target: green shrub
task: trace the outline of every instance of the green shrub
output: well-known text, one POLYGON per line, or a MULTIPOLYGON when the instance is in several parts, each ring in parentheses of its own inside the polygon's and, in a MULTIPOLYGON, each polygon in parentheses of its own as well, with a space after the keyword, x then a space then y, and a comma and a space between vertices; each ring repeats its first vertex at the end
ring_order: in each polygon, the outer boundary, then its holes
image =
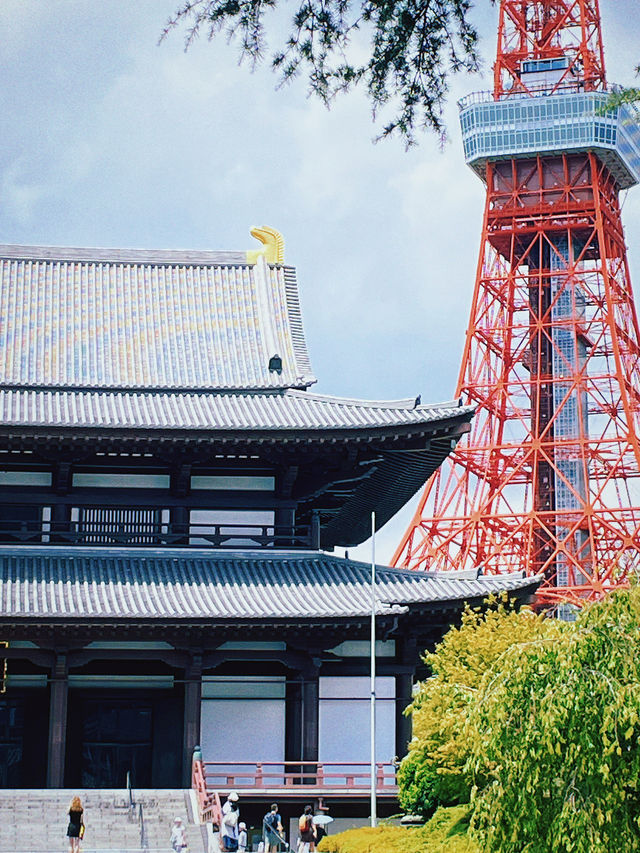
POLYGON ((548 622, 528 611, 516 612, 499 602, 486 613, 469 609, 464 612, 461 626, 450 630, 432 654, 426 654, 424 659, 432 671, 432 677, 421 683, 408 711, 413 716, 413 735, 408 754, 400 765, 398 777, 400 805, 405 812, 429 817, 438 806, 468 803, 473 783, 467 767, 475 733, 468 729, 468 719, 477 701, 480 686, 485 674, 512 645, 529 643, 546 632, 548 622))
POLYGON ((368 827, 352 830, 324 838, 318 848, 321 853, 480 853, 480 849, 468 835, 469 819, 469 807, 440 808, 425 826, 418 828, 410 828, 382 825, 375 829, 368 827))
POLYGON ((478 789, 474 797, 473 830, 485 850, 500 853, 639 853, 640 841, 640 587, 619 591, 585 609, 574 624, 554 624, 545 638, 509 650, 485 678, 471 724, 480 735, 474 739, 469 769, 478 772, 478 789))

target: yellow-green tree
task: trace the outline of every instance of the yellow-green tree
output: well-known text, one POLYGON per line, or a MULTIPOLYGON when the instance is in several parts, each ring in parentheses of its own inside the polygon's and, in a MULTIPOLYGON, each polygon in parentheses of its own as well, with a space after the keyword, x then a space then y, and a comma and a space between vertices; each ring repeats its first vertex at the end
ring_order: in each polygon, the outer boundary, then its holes
POLYGON ((544 635, 548 624, 530 611, 516 612, 501 603, 484 612, 466 609, 461 626, 450 630, 434 653, 424 655, 433 676, 421 684, 408 711, 412 714, 414 735, 407 755, 399 769, 400 802, 405 811, 428 816, 439 806, 469 802, 472 781, 465 767, 470 754, 473 735, 468 728, 469 716, 477 701, 484 676, 492 667, 497 666, 507 650, 514 645, 526 644, 544 635))
POLYGON ((617 592, 586 609, 575 624, 557 625, 524 646, 512 646, 485 677, 470 715, 469 728, 477 733, 471 740, 472 755, 467 767, 479 785, 473 796, 473 830, 483 849, 496 853, 633 853, 640 849, 640 588, 617 592))
MULTIPOLYGON (((636 104, 640 103, 640 89, 636 87, 628 87, 618 89, 611 93, 607 107, 609 109, 625 104, 636 104)), ((636 77, 640 76, 640 64, 635 69, 636 77)))

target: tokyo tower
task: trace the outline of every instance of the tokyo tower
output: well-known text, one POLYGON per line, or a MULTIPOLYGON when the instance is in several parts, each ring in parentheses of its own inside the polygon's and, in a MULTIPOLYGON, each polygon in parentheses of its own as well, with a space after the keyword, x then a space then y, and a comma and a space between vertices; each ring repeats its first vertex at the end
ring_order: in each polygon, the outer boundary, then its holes
POLYGON ((598 0, 501 0, 493 93, 470 95, 459 104, 465 159, 487 186, 482 243, 456 396, 478 408, 470 433, 428 483, 411 524, 392 560, 396 566, 435 570, 479 569, 488 574, 520 570, 545 576, 539 595, 543 602, 581 604, 621 584, 640 567, 640 335, 629 275, 618 194, 640 181, 640 126, 636 109, 626 106, 608 111, 598 0))

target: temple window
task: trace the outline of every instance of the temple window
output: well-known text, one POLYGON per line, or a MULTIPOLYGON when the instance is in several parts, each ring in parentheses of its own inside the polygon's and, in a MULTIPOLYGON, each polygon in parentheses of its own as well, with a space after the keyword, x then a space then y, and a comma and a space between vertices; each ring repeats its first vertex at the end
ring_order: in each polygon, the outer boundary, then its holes
POLYGON ((271 476, 207 476, 195 475, 191 477, 191 489, 196 490, 212 490, 235 491, 239 490, 254 491, 274 491, 275 487, 275 478, 271 476))
POLYGON ((128 545, 155 544, 160 541, 162 534, 166 533, 169 520, 169 510, 159 508, 119 507, 106 507, 84 506, 72 508, 71 513, 72 526, 78 534, 79 541, 83 544, 124 544, 128 545))
POLYGON ((52 476, 51 472, 41 471, 6 471, 0 471, 0 486, 39 486, 50 487, 52 483, 52 476))
POLYGON ((73 473, 73 487, 94 488, 134 488, 157 489, 168 489, 170 484, 170 476, 163 474, 107 473, 73 473))
POLYGON ((271 510, 213 509, 191 509, 190 514, 190 535, 189 544, 208 546, 230 546, 249 547, 266 544, 266 540, 273 540, 275 512, 271 510))

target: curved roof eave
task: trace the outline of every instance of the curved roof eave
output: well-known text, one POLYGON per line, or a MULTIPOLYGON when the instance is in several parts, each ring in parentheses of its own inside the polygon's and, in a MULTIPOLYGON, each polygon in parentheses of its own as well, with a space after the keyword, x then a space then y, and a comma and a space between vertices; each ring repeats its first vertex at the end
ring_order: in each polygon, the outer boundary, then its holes
MULTIPOLYGON (((65 622, 118 620, 132 623, 152 619, 176 621, 181 619, 202 620, 210 624, 232 620, 255 621, 323 621, 365 619, 371 614, 370 565, 315 551, 228 551, 211 549, 79 547, 72 549, 53 546, 0 546, 0 621, 65 622)), ((433 574, 379 567, 377 571, 376 594, 383 603, 378 608, 380 616, 404 616, 411 612, 448 604, 460 607, 466 600, 478 600, 501 591, 518 595, 533 591, 541 579, 513 575, 478 577, 433 574)))
POLYGON ((364 401, 331 397, 293 389, 276 392, 218 392, 102 390, 8 387, 0 384, 0 423, 5 427, 64 429, 164 431, 168 433, 180 431, 268 432, 344 430, 351 431, 400 427, 411 429, 448 420, 470 420, 475 407, 449 403, 424 406, 412 400, 394 401, 364 401))

